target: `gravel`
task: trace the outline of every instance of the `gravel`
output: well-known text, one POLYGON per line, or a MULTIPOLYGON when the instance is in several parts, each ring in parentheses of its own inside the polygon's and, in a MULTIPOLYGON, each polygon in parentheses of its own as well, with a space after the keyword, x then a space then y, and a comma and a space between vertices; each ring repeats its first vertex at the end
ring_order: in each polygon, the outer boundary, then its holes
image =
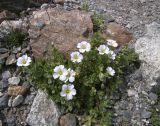
POLYGON ((153 22, 154 21, 158 23, 160 23, 160 1, 158 0, 79 0, 81 1, 81 5, 85 4, 89 5, 89 10, 95 11, 94 10, 102 14, 107 14, 108 18, 107 16, 106 19, 111 17, 115 19, 116 22, 121 24, 129 28, 136 38, 138 38, 144 34, 144 30, 145 24, 148 24, 153 22))

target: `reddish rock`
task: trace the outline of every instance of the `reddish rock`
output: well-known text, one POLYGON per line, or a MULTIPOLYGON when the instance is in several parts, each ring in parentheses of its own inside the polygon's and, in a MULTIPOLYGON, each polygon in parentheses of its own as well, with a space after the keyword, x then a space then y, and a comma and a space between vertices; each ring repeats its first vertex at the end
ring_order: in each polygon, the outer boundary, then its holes
POLYGON ((46 10, 48 11, 42 10, 41 10, 34 12, 33 13, 32 17, 33 17, 30 21, 31 25, 29 31, 30 38, 32 38, 30 42, 34 56, 37 57, 44 56, 45 52, 47 51, 49 47, 54 46, 60 51, 65 54, 69 53, 72 51, 76 50, 76 44, 84 40, 88 40, 89 36, 92 34, 92 30, 93 26, 91 19, 91 14, 86 12, 82 12, 78 10, 69 11, 57 9, 58 8, 50 8, 46 10), (34 32, 35 36, 32 36, 34 32))
POLYGON ((10 86, 8 89, 7 95, 8 94, 9 96, 13 96, 24 95, 27 91, 28 89, 22 86, 10 86))
POLYGON ((113 39, 117 41, 120 45, 124 45, 130 42, 133 38, 131 34, 132 33, 130 33, 122 26, 116 23, 109 23, 106 28, 106 29, 103 34, 103 36, 107 39, 113 39))
POLYGON ((68 113, 68 114, 61 116, 60 121, 60 126, 76 126, 77 122, 76 120, 77 120, 75 115, 73 114, 68 113))

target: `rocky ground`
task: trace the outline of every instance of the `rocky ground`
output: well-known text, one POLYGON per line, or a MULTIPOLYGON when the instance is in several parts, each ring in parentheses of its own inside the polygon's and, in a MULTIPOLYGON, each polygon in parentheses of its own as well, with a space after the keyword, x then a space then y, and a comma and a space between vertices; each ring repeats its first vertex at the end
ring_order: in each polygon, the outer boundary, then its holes
MULTIPOLYGON (((1 45, 3 45, 1 41, 6 34, 10 30, 10 26, 17 29, 17 28, 21 27, 24 31, 29 33, 30 42, 26 40, 26 44, 21 47, 8 50, 5 48, 0 48, 0 61, 5 64, 5 69, 3 66, 0 83, 0 125, 17 126, 24 126, 28 125, 33 126, 56 126, 59 120, 61 111, 57 107, 53 101, 49 100, 44 92, 35 90, 25 75, 23 75, 19 69, 14 67, 14 65, 18 56, 27 52, 30 53, 30 48, 32 48, 33 54, 35 57, 44 56, 49 44, 50 47, 54 44, 60 51, 64 53, 74 49, 74 45, 81 40, 84 40, 81 37, 86 30, 88 31, 86 38, 91 34, 89 29, 92 29, 92 25, 90 17, 90 14, 84 13, 77 11, 72 11, 73 9, 80 8, 85 5, 88 5, 89 12, 96 11, 104 16, 108 28, 107 28, 106 32, 116 34, 111 36, 116 39, 121 43, 126 43, 132 39, 131 35, 128 31, 133 34, 133 41, 136 44, 131 44, 139 55, 141 62, 141 66, 135 73, 127 77, 127 86, 120 88, 115 97, 111 98, 117 101, 116 102, 114 108, 114 113, 113 126, 152 126, 150 119, 153 114, 151 110, 158 98, 158 97, 154 89, 159 83, 158 79, 160 70, 160 57, 159 53, 160 47, 160 4, 159 0, 54 0, 53 4, 43 4, 39 9, 28 9, 21 14, 23 18, 19 20, 17 15, 7 12, 0 13, 0 37, 1 45), (15 21, 5 22, 6 17, 13 20, 15 21), (83 16, 84 23, 79 19, 83 16), (66 44, 62 44, 64 40, 66 40, 66 44), (115 24, 115 22, 122 25, 122 26, 115 24), (66 32, 68 30, 72 31, 70 33, 66 32), (68 20, 73 23, 67 23, 68 20), (68 46, 69 41, 72 43, 68 46), (116 36, 123 36, 122 38, 116 36), (46 115, 46 110, 48 114, 46 115), (62 39, 55 39, 60 38, 62 39)), ((76 126, 76 120, 74 115, 68 114, 61 117, 61 126, 76 126)), ((156 110, 160 112, 160 104, 156 105, 156 110)))

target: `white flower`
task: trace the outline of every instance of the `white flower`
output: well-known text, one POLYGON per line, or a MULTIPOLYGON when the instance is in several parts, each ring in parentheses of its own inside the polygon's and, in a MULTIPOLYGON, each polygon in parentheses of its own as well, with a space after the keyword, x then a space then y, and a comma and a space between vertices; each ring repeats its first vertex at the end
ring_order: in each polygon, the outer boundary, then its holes
POLYGON ((54 69, 53 79, 54 78, 55 79, 59 78, 61 81, 65 81, 66 79, 67 73, 68 75, 67 69, 63 66, 65 65, 58 65, 60 66, 56 66, 54 69))
POLYGON ((96 49, 98 50, 100 55, 108 54, 109 52, 109 48, 105 45, 101 45, 96 49))
POLYGON ((112 51, 110 49, 109 53, 109 57, 114 60, 115 60, 116 54, 112 51))
POLYGON ((82 61, 83 57, 83 55, 78 52, 72 52, 71 54, 71 58, 72 62, 77 63, 75 62, 80 63, 82 61))
POLYGON ((82 41, 82 42, 77 44, 77 48, 79 49, 79 52, 84 53, 85 52, 89 52, 91 50, 91 46, 90 43, 86 42, 87 41, 82 41))
POLYGON ((73 99, 73 96, 76 95, 76 90, 74 89, 74 85, 68 84, 69 85, 64 84, 62 87, 62 92, 61 90, 60 94, 62 97, 66 97, 67 100, 69 100, 73 99))
POLYGON ((115 70, 111 67, 107 67, 107 69, 106 69, 108 73, 112 76, 116 75, 115 74, 115 70))
POLYGON ((76 72, 72 70, 69 68, 67 72, 69 73, 67 74, 65 82, 69 81, 70 82, 72 83, 73 81, 74 83, 76 72))
POLYGON ((22 55, 24 56, 18 58, 17 61, 17 66, 29 66, 31 62, 31 58, 26 55, 22 55))
POLYGON ((108 38, 107 43, 109 46, 118 47, 118 43, 114 40, 109 39, 108 38))

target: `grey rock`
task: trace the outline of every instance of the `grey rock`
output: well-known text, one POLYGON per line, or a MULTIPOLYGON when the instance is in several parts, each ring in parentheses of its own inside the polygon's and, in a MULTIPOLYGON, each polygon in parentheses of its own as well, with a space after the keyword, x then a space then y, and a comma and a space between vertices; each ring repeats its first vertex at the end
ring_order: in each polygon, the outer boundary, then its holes
POLYGON ((10 71, 4 71, 2 74, 2 78, 5 79, 7 79, 11 77, 11 75, 10 71))
POLYGON ((123 119, 129 121, 131 120, 131 116, 132 116, 131 112, 127 110, 128 111, 124 111, 123 114, 123 119))
POLYGON ((141 3, 145 3, 147 1, 145 0, 140 0, 141 3))
POLYGON ((4 93, 0 92, 0 97, 4 95, 2 94, 4 93))
POLYGON ((150 100, 155 101, 157 101, 158 96, 157 95, 157 94, 151 92, 150 94, 149 92, 149 96, 150 100))
POLYGON ((0 48, 0 53, 4 53, 8 52, 8 49, 4 48, 0 48))
POLYGON ((147 117, 147 119, 150 118, 152 113, 148 111, 144 110, 141 114, 142 118, 146 119, 147 117))
POLYGON ((4 126, 2 124, 2 120, 0 120, 0 126, 4 126))
POLYGON ((14 48, 12 52, 12 53, 16 54, 21 51, 21 47, 16 47, 18 48, 14 48))
POLYGON ((8 105, 8 96, 6 95, 2 95, 4 96, 0 97, 0 108, 6 108, 8 105))
POLYGON ((31 105, 35 97, 35 94, 30 94, 28 95, 27 95, 23 103, 25 105, 31 105))
POLYGON ((41 5, 41 9, 47 9, 49 7, 48 4, 45 3, 41 5))
POLYGON ((7 120, 7 126, 15 126, 16 124, 15 125, 16 117, 12 115, 13 116, 8 117, 7 120))
POLYGON ((8 57, 9 55, 9 53, 3 53, 5 54, 0 54, 0 60, 2 60, 8 57))
POLYGON ((160 112, 160 105, 156 105, 155 107, 157 112, 160 112))
POLYGON ((129 97, 134 96, 138 93, 134 90, 130 89, 128 91, 127 89, 128 95, 129 97))
POLYGON ((0 25, 0 40, 3 40, 5 36, 9 34, 11 30, 11 27, 9 26, 7 21, 3 21, 0 25))
POLYGON ((26 82, 23 82, 22 87, 23 87, 28 90, 29 90, 31 86, 29 82, 28 81, 24 81, 26 82))
POLYGON ((58 120, 60 115, 60 111, 59 110, 55 104, 52 100, 48 98, 47 94, 39 90, 35 98, 31 107, 30 113, 29 113, 26 121, 29 125, 34 126, 57 126, 58 124, 58 120))
POLYGON ((2 79, 0 82, 0 91, 2 91, 6 88, 8 87, 8 81, 6 79, 2 79))
POLYGON ((14 54, 13 54, 9 56, 6 61, 6 65, 10 65, 16 63, 16 58, 14 54))
POLYGON ((8 106, 11 107, 12 107, 13 98, 11 96, 10 99, 8 101, 8 106))
POLYGON ((68 113, 68 114, 61 116, 60 121, 60 126, 76 126, 77 122, 76 120, 76 116, 73 114, 68 113))
POLYGON ((8 83, 12 85, 18 85, 20 82, 20 78, 18 77, 13 77, 8 79, 8 83))
POLYGON ((17 98, 16 96, 14 100, 13 98, 12 107, 15 107, 19 105, 23 102, 23 98, 24 99, 22 95, 18 95, 17 98))

